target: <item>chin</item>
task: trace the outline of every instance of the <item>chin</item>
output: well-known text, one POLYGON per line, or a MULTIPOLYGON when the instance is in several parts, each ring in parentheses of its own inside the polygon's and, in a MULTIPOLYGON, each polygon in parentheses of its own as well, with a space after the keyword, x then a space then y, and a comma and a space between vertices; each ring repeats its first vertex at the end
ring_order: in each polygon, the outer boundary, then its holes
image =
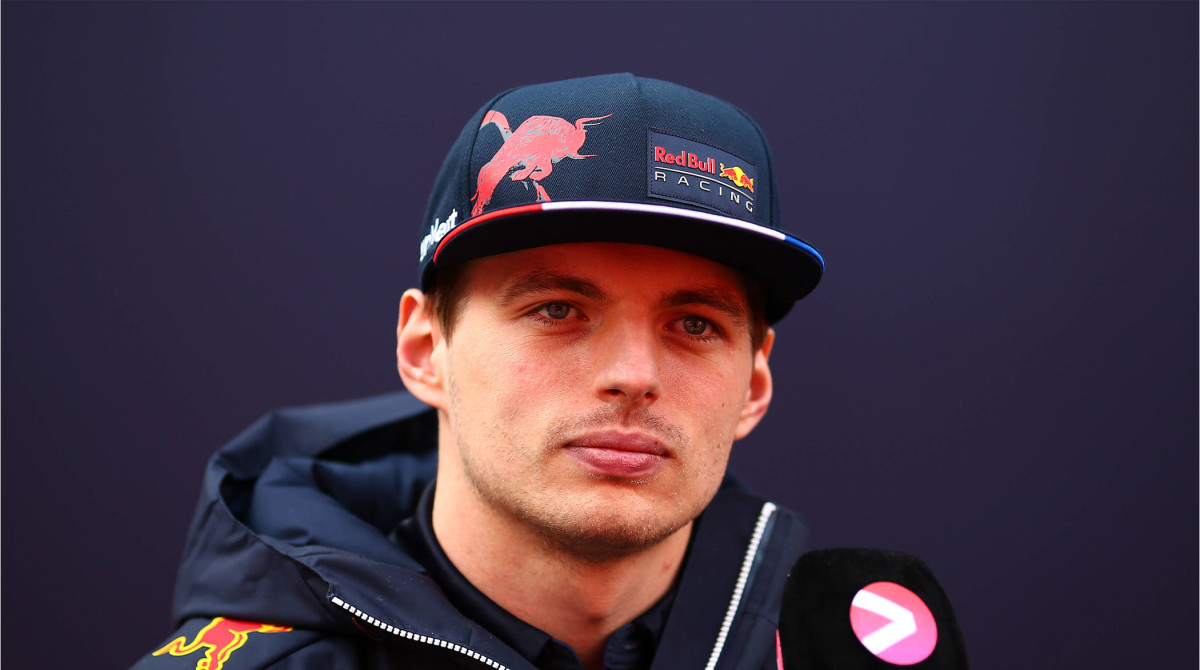
POLYGON ((548 544, 551 549, 590 562, 605 562, 638 554, 659 544, 691 522, 697 514, 682 513, 678 510, 668 518, 653 509, 632 509, 628 506, 603 502, 590 502, 556 506, 553 512, 540 514, 527 510, 517 512, 548 544))
POLYGON ((538 529, 543 538, 555 549, 584 561, 600 563, 636 555, 660 543, 684 526, 687 522, 672 526, 642 525, 631 524, 628 519, 592 519, 569 525, 543 526, 538 529))

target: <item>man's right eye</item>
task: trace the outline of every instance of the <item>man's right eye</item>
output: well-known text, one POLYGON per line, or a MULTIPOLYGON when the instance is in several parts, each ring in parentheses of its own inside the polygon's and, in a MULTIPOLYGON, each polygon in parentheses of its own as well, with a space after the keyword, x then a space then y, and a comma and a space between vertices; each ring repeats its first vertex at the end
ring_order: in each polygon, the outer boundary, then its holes
POLYGON ((572 308, 569 304, 563 303, 548 303, 537 311, 544 316, 551 319, 558 320, 567 318, 570 314, 572 308))

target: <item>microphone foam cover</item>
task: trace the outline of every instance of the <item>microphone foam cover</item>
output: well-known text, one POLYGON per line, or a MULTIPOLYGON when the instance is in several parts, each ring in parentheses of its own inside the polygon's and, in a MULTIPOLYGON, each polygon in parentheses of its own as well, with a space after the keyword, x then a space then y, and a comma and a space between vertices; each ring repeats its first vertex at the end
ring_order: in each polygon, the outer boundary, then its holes
POLYGON ((870 549, 831 549, 807 552, 796 561, 786 581, 780 613, 779 642, 783 670, 841 670, 909 667, 915 670, 964 670, 968 668, 966 650, 949 599, 927 565, 916 557, 901 553, 870 549), (855 631, 851 621, 852 602, 863 628, 884 628, 895 614, 896 625, 872 639, 878 656, 870 651, 859 638, 869 637, 855 631), (905 588, 920 598, 932 616, 931 622, 922 608, 903 592, 905 588), (936 644, 926 658, 931 632, 930 625, 936 625, 936 644), (877 586, 864 596, 858 596, 865 587, 882 582, 904 587, 877 586), (911 633, 914 619, 920 631, 911 633))

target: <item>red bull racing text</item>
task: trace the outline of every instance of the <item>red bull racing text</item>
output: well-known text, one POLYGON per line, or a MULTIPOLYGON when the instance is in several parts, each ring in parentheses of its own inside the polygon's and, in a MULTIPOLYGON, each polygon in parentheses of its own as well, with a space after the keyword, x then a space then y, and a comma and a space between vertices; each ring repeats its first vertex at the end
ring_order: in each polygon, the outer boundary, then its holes
POLYGON ((746 220, 755 221, 755 167, 752 163, 721 150, 690 139, 649 130, 648 190, 651 196, 699 205, 746 220), (727 168, 726 162, 733 164, 727 168))
POLYGON ((655 146, 654 151, 655 161, 665 163, 671 165, 677 165, 712 174, 717 174, 716 167, 717 163, 715 159, 711 157, 706 158, 702 163, 696 154, 683 151, 677 155, 669 153, 665 148, 655 146))
POLYGON ((292 631, 290 627, 278 626, 217 617, 198 632, 190 644, 185 637, 177 638, 161 649, 153 653, 154 656, 169 654, 173 656, 188 656, 207 646, 207 652, 196 662, 195 670, 221 670, 232 653, 246 644, 250 633, 271 633, 292 631))

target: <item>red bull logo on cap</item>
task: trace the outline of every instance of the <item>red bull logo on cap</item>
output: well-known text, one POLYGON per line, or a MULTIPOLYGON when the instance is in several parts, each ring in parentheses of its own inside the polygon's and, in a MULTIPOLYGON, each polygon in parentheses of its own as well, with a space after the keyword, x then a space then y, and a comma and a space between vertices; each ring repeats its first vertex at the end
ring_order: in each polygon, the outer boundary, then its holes
POLYGON ((731 167, 727 168, 723 163, 720 164, 721 170, 719 176, 727 178, 736 185, 746 187, 752 194, 754 191, 754 186, 753 181, 744 171, 741 167, 731 167))
POLYGON ((525 120, 515 131, 510 129, 508 119, 500 111, 490 110, 483 118, 480 130, 492 123, 498 128, 505 141, 490 161, 481 168, 477 180, 477 192, 470 198, 473 203, 472 216, 480 215, 491 199, 502 179, 507 176, 514 182, 530 180, 535 189, 538 202, 551 201, 550 196, 540 182, 551 175, 555 165, 565 158, 580 160, 596 156, 578 154, 586 139, 587 127, 613 115, 577 119, 574 123, 562 118, 549 116, 532 116, 525 120))
POLYGON ((168 654, 175 656, 186 656, 194 653, 205 647, 207 648, 202 658, 197 661, 195 670, 221 670, 232 653, 246 644, 250 633, 272 633, 292 631, 291 627, 257 623, 217 617, 197 633, 193 640, 189 643, 184 636, 177 638, 161 649, 154 652, 153 656, 168 654))

